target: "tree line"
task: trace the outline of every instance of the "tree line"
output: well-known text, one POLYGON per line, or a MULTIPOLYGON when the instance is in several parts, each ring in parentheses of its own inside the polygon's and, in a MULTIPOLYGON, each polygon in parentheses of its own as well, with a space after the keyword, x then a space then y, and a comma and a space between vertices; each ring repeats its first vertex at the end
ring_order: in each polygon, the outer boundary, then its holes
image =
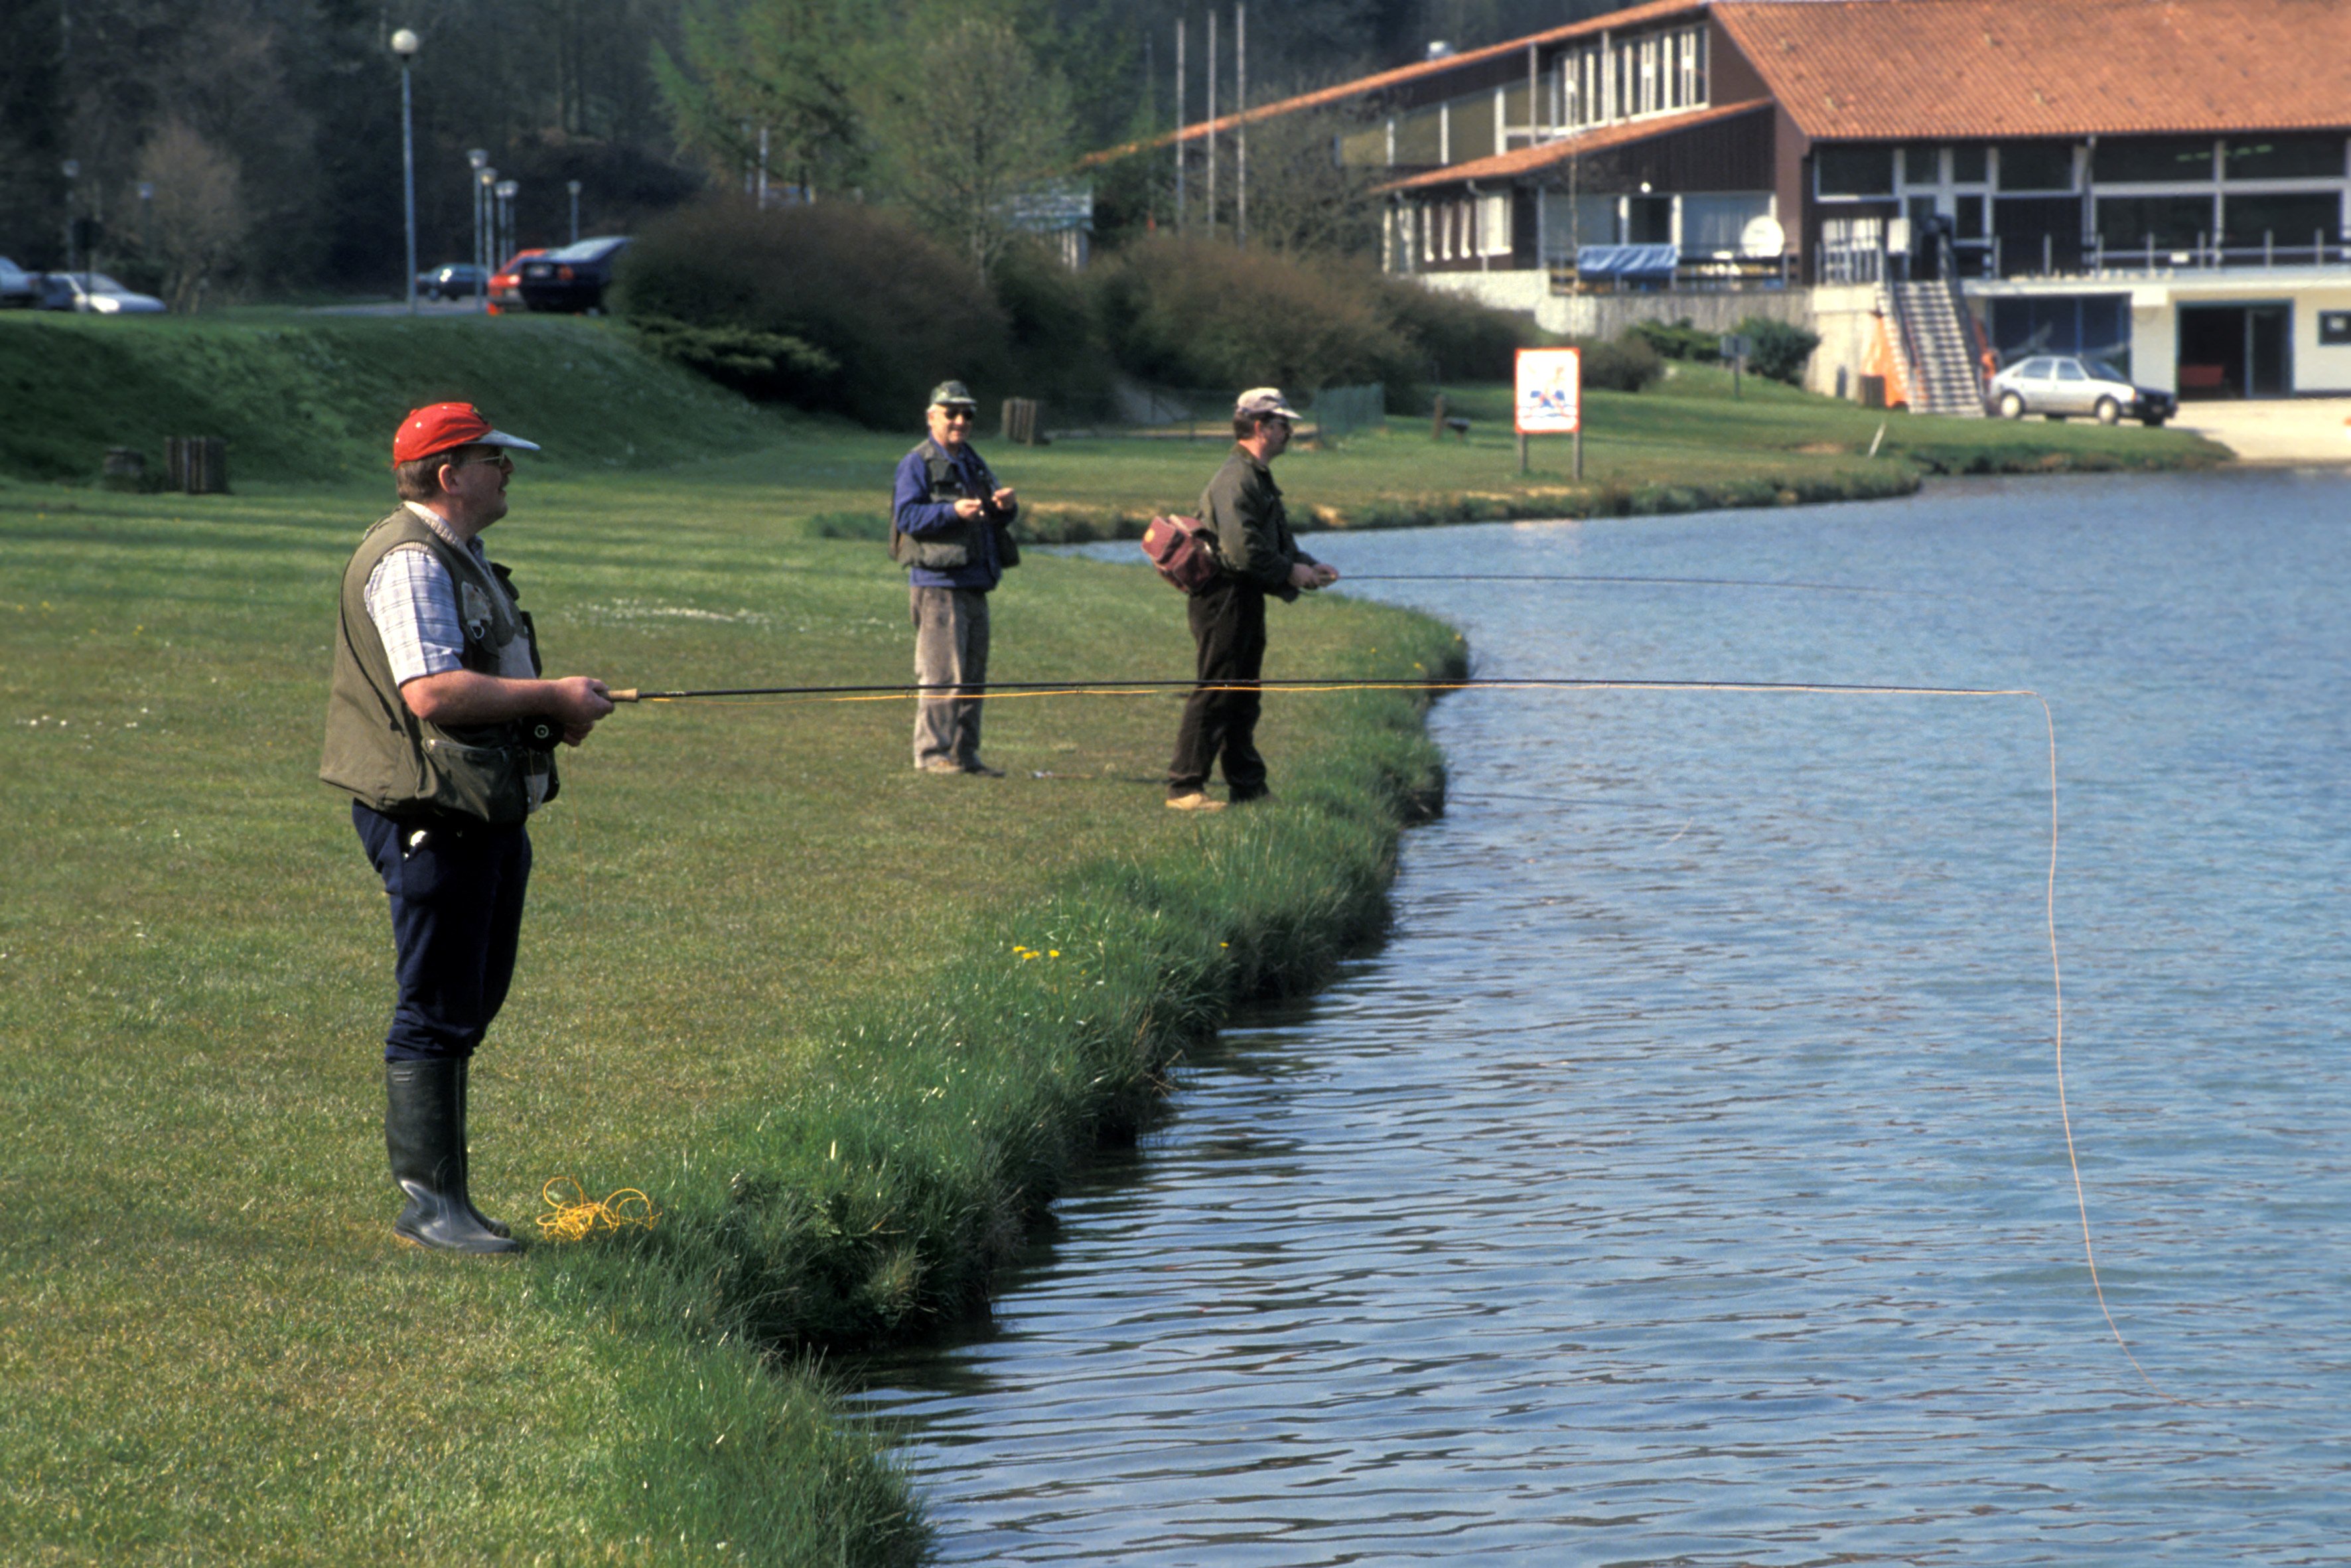
MULTIPOLYGON (((897 205, 987 270, 1002 250, 1009 198, 1088 150, 1164 133, 1175 122, 1175 25, 1190 21, 1188 100, 1196 119, 1207 96, 1201 0, 23 0, 0 9, 0 252, 32 268, 62 267, 71 250, 191 308, 211 298, 398 291, 403 270, 400 68, 388 41, 402 26, 423 37, 413 68, 420 263, 472 254, 471 149, 517 183, 516 235, 521 244, 561 244, 570 234, 569 181, 580 182, 580 233, 624 232, 705 191, 766 187, 770 200, 852 197, 897 205)), ((1248 18, 1252 102, 1417 57, 1433 38, 1466 47, 1613 7, 1609 0, 1263 0, 1248 18)), ((1330 168, 1326 127, 1300 124, 1252 139, 1252 229, 1273 246, 1360 248, 1366 240, 1361 183, 1330 168)), ((1091 172, 1102 233, 1162 226, 1172 217, 1171 162, 1140 158, 1091 172)), ((1232 0, 1214 0, 1229 30, 1232 0)))

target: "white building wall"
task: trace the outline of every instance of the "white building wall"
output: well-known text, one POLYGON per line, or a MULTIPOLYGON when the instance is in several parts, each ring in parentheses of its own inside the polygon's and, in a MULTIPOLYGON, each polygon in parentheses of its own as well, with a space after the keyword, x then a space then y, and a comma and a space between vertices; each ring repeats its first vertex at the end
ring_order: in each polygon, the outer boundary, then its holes
POLYGON ((2351 282, 2339 287, 2314 289, 2295 299, 2293 346, 2296 390, 2303 392, 2351 393, 2351 345, 2322 346, 2318 340, 2318 316, 2323 311, 2351 311, 2351 282))

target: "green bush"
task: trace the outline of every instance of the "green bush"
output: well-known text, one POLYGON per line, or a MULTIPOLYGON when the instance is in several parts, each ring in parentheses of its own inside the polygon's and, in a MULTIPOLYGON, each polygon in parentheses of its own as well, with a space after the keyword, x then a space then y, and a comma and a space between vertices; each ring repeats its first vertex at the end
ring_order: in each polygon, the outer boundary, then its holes
POLYGON ((1627 330, 1614 341, 1593 339, 1572 340, 1573 345, 1582 351, 1582 384, 1586 388, 1635 393, 1661 379, 1664 364, 1656 349, 1635 329, 1627 330))
POLYGON ((1405 337, 1440 382, 1509 382, 1514 379, 1516 350, 1532 342, 1532 328, 1526 318, 1484 306, 1467 298, 1404 280, 1382 277, 1378 280, 1382 303, 1397 330, 1405 337))
POLYGON ((1816 332, 1777 319, 1758 315, 1743 319, 1737 330, 1750 340, 1752 347, 1748 365, 1755 373, 1792 385, 1802 385, 1806 362, 1823 340, 1816 332))
POLYGON ((1416 346, 1362 276, 1277 256, 1249 254, 1215 241, 1155 235, 1123 248, 1092 269, 1094 301, 1102 335, 1123 370, 1147 380, 1191 388, 1274 384, 1294 389, 1380 382, 1394 387, 1423 379, 1426 368, 1416 346))
POLYGON ((1085 283, 1042 244, 1017 243, 1000 258, 995 272, 995 297, 1007 319, 1013 359, 1006 391, 1010 394, 1041 399, 1052 409, 1091 417, 1111 407, 1114 366, 1095 326, 1085 283))
POLYGON ((649 227, 629 250, 620 278, 622 308, 654 324, 653 340, 694 345, 725 378, 807 407, 831 410, 879 427, 916 423, 931 386, 948 376, 964 380, 983 393, 1004 387, 1013 361, 1009 322, 965 263, 895 217, 853 202, 831 202, 762 212, 723 199, 682 209, 649 227), (759 345, 779 340, 799 345, 759 370, 759 345))
POLYGON ((1636 321, 1628 329, 1666 359, 1710 363, 1720 359, 1719 334, 1695 328, 1690 317, 1684 317, 1670 324, 1656 320, 1636 321))

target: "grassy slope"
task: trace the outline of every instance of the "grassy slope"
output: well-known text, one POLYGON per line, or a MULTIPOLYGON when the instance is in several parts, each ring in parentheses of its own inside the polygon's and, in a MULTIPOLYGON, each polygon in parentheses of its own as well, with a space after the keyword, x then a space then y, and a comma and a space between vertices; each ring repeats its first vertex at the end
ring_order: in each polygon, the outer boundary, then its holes
MULTIPOLYGON (((555 1551, 572 1560, 707 1561, 723 1539, 776 1560, 831 1561, 846 1524, 855 1561, 888 1560, 904 1497, 865 1444, 836 1435, 810 1382, 758 1374, 739 1339, 690 1332, 758 1305, 622 1249, 474 1267, 395 1249, 380 1134, 380 1040, 388 956, 381 904, 340 810, 313 778, 333 581, 379 495, 271 488, 201 500, 0 486, 10 578, 0 592, 0 852, 11 871, 0 897, 0 1114, 12 1129, 0 1165, 0 1538, 34 1561, 467 1561, 555 1551)), ((902 705, 627 709, 567 763, 567 796, 536 831, 540 858, 517 993, 476 1073, 477 1189, 492 1211, 526 1221, 548 1176, 648 1188, 674 1217, 662 1244, 695 1268, 755 1264, 807 1243, 806 1227, 733 1234, 735 1176, 794 1167, 760 1107, 844 1106, 838 1040, 857 1024, 905 1033, 899 999, 1081 917, 1039 901, 1075 867, 1220 842, 1250 865, 1267 862, 1251 834, 1317 833, 1288 818, 1196 822, 1157 805, 1175 708, 1160 700, 1008 704, 989 718, 990 754, 1017 773, 1004 782, 914 778, 902 705)), ((559 665, 639 684, 905 678, 904 581, 871 543, 796 540, 775 507, 801 465, 789 447, 706 483, 695 469, 628 479, 527 475, 495 542, 519 574, 559 665)), ((1048 558, 1025 565, 998 601, 998 668, 1005 678, 1186 673, 1180 600, 1143 574, 1048 558)), ((1405 667, 1406 617, 1329 599, 1282 616, 1280 668, 1405 667)), ((1271 716, 1266 743, 1283 780, 1305 780, 1332 712, 1298 703, 1271 716)), ((1004 998, 1029 1011, 1071 970, 1045 966, 1004 998)), ((902 1084, 877 1110, 892 1115, 925 1092, 902 1084)), ((958 1139, 896 1123, 935 1154, 958 1139)), ((914 1261, 943 1274, 945 1237, 914 1261)))
MULTIPOLYGON (((425 398, 470 398, 514 431, 560 435, 548 460, 570 472, 609 471, 793 444, 789 491, 775 495, 765 455, 706 469, 699 482, 733 495, 754 489, 795 529, 879 534, 883 510, 872 476, 903 452, 910 436, 763 412, 636 352, 616 324, 568 319, 353 319, 274 312, 217 319, 79 320, 19 313, 0 318, 0 475, 93 476, 107 444, 139 445, 158 467, 165 434, 225 434, 235 478, 345 483, 381 470, 385 435, 402 411, 425 398)), ((1924 472, 2029 471, 2206 464, 2226 457, 2220 447, 2178 431, 1887 416, 1749 377, 1736 400, 1725 371, 1684 363, 1648 392, 1588 395, 1585 484, 1573 484, 1564 439, 1537 441, 1531 475, 1518 475, 1507 388, 1477 387, 1449 392, 1451 410, 1472 418, 1469 439, 1431 441, 1423 423, 1404 417, 1327 453, 1294 453, 1283 482, 1323 526, 1363 527, 1437 520, 1641 512, 1907 493, 1924 472)), ((1220 436, 1199 440, 1075 440, 1019 455, 1032 526, 1050 538, 1095 538, 1136 533, 1153 511, 1190 507, 1220 436)))

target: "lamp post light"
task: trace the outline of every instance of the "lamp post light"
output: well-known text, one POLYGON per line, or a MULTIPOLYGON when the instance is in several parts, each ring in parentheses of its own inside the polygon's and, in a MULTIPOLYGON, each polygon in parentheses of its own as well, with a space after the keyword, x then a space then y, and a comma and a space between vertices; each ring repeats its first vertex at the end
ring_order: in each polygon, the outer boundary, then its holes
POLYGON ((580 198, 583 183, 576 179, 567 182, 567 189, 569 198, 569 243, 576 245, 579 239, 579 225, 580 198))
POLYGON ((469 151, 466 156, 471 170, 469 195, 472 202, 474 227, 472 258, 475 266, 480 264, 483 250, 484 195, 480 182, 481 172, 487 166, 487 152, 479 148, 469 151))
MULTIPOLYGON (((499 241, 494 247, 494 256, 500 257, 511 256, 517 247, 515 213, 515 202, 518 193, 518 182, 513 179, 506 179, 498 182, 494 189, 498 202, 498 223, 496 226, 499 241)), ((492 267, 494 276, 499 263, 494 260, 492 267)))
POLYGON ((74 265, 76 247, 76 214, 78 182, 81 168, 78 160, 69 158, 61 162, 61 172, 68 183, 65 219, 65 253, 66 271, 69 274, 75 270, 74 265))
POLYGON ((416 285, 417 259, 411 75, 413 60, 422 43, 413 30, 402 27, 392 34, 389 45, 401 62, 403 183, 403 204, 406 245, 405 297, 407 312, 413 315, 417 311, 416 285))
POLYGON ((494 204, 497 173, 495 168, 485 166, 476 174, 477 226, 476 230, 477 263, 481 270, 477 297, 477 311, 487 313, 487 276, 492 263, 489 254, 496 242, 494 204))

